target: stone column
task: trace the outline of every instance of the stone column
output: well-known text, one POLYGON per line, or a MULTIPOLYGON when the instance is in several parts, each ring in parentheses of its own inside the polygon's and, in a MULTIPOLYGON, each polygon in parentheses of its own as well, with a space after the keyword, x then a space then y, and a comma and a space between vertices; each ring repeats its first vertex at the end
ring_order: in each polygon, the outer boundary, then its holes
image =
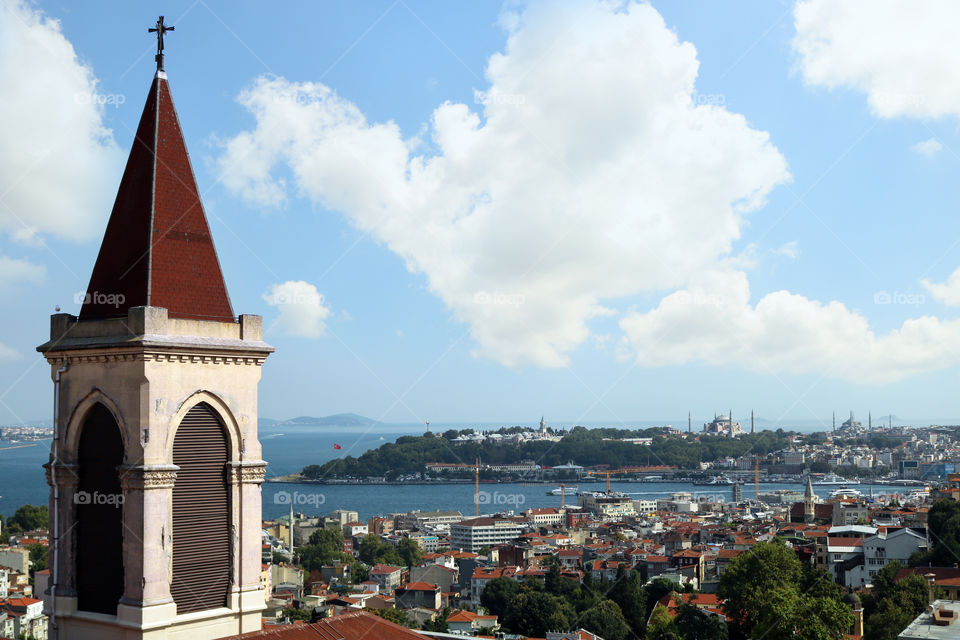
POLYGON ((262 512, 261 485, 265 478, 266 462, 262 460, 245 460, 229 462, 229 475, 234 503, 233 516, 233 525, 235 533, 235 562, 234 591, 247 591, 260 589, 262 512))
MULTIPOLYGON (((50 522, 53 539, 51 543, 51 555, 56 552, 57 571, 56 598, 76 597, 75 566, 75 513, 74 502, 79 479, 79 465, 53 460, 44 465, 48 486, 58 488, 58 505, 54 504, 53 491, 51 491, 50 506, 50 514, 57 513, 57 530, 53 530, 52 517, 50 522)), ((52 575, 50 587, 54 586, 52 575)))
POLYGON ((151 465, 124 465, 119 468, 123 499, 124 542, 123 547, 125 589, 121 604, 133 607, 146 607, 173 602, 170 590, 171 566, 171 542, 172 492, 179 467, 171 464, 151 465))

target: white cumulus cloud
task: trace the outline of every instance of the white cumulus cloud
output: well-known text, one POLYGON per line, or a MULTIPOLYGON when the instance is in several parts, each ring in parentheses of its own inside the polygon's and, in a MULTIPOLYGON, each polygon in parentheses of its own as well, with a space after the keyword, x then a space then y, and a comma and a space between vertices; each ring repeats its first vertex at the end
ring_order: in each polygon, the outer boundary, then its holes
POLYGON ((71 44, 64 36, 57 21, 47 17, 27 4, 14 0, 0 4, 0 85, 4 88, 0 105, 0 160, 0 230, 24 242, 33 242, 38 234, 52 233, 78 242, 92 239, 102 234, 102 222, 108 216, 124 158, 102 120, 106 98, 97 92, 97 82, 90 68, 79 61, 71 44))
POLYGON ((945 321, 926 316, 905 321, 900 328, 879 337, 872 331, 866 318, 838 302, 823 303, 785 291, 772 292, 751 305, 749 284, 745 273, 738 271, 716 271, 703 274, 688 287, 664 298, 656 308, 648 312, 632 312, 620 321, 624 335, 619 353, 631 355, 642 366, 693 363, 716 365, 734 365, 762 373, 801 374, 815 372, 831 377, 867 384, 888 384, 919 373, 941 369, 960 362, 960 320, 945 321))
POLYGON ((922 285, 931 295, 937 301, 948 306, 960 306, 960 267, 949 276, 946 282, 942 283, 936 283, 924 278, 920 281, 922 285))
POLYGON ((278 310, 279 315, 274 324, 289 335, 312 338, 324 336, 326 329, 326 321, 332 311, 324 303, 324 298, 313 284, 303 281, 287 281, 283 283, 271 285, 269 291, 262 296, 267 303, 278 310))
POLYGON ((960 3, 950 0, 928 0, 918 3, 890 0, 799 0, 794 10, 796 32, 793 47, 799 58, 801 72, 807 83, 831 88, 846 87, 865 92, 872 111, 878 116, 886 118, 901 116, 935 118, 951 115, 960 117, 960 48, 956 47, 957 27, 960 22, 960 3))
POLYGON ((24 259, 11 258, 0 254, 0 288, 3 288, 23 283, 37 285, 42 283, 46 277, 46 270, 45 266, 36 264, 24 259))
POLYGON ((16 351, 0 342, 0 361, 16 360, 20 358, 20 354, 16 351))
POLYGON ((775 249, 771 249, 771 252, 775 255, 784 256, 792 260, 796 260, 800 254, 799 246, 797 241, 790 241, 775 249))
POLYGON ((932 157, 939 153, 942 149, 942 145, 936 138, 929 138, 929 139, 916 143, 910 147, 913 152, 926 157, 932 157))
POLYGON ((635 2, 537 3, 502 19, 509 36, 505 50, 490 57, 486 72, 487 86, 478 91, 474 105, 446 102, 434 110, 424 139, 406 138, 394 122, 369 122, 355 105, 320 83, 261 77, 238 99, 255 116, 256 126, 228 140, 219 162, 226 187, 251 202, 266 206, 282 205, 292 193, 339 212, 402 257, 411 271, 425 275, 429 288, 470 328, 479 354, 510 366, 561 366, 590 335, 589 320, 610 313, 610 303, 641 293, 678 287, 728 257, 746 214, 761 207, 771 189, 790 178, 785 160, 764 133, 716 101, 696 100, 695 84, 699 65, 694 45, 680 41, 652 6, 635 2), (294 185, 280 178, 289 167, 294 185))

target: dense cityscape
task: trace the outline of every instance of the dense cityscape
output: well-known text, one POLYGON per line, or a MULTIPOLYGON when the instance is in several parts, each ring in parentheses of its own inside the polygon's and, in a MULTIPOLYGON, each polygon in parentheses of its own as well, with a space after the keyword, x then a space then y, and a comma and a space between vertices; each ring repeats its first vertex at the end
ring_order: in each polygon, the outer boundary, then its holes
MULTIPOLYGON (((428 637, 496 635, 505 638, 599 638, 621 640, 628 638, 820 637, 923 638, 954 610, 960 576, 952 559, 960 541, 952 525, 960 519, 960 474, 955 473, 960 428, 948 426, 913 427, 863 426, 852 417, 829 431, 806 434, 766 432, 786 444, 781 450, 704 460, 691 469, 672 464, 612 468, 609 464, 546 466, 532 461, 461 464, 426 462, 421 471, 410 472, 418 457, 399 451, 400 467, 379 476, 323 476, 338 464, 320 466, 274 482, 303 491, 310 484, 475 483, 474 513, 445 510, 387 512, 361 520, 357 510, 303 513, 285 490, 273 495, 276 503, 289 506, 289 515, 263 521, 260 583, 264 594, 263 623, 276 628, 353 613, 372 614, 428 637), (524 508, 509 492, 518 483, 538 485, 557 501, 557 507, 524 508), (798 600, 796 618, 769 616, 775 603, 744 585, 757 589, 784 588, 798 600), (691 488, 661 497, 641 497, 666 482, 687 482, 691 488), (611 480, 636 486, 629 494, 610 489, 611 480), (763 483, 794 483, 797 489, 764 490, 763 483), (818 497, 813 488, 829 488, 826 497, 818 497), (816 582, 816 600, 807 593, 816 582)), ((9 637, 45 638, 50 608, 49 517, 46 507, 25 506, 6 522, 0 554, 0 594, 4 608, 2 632, 9 637)), ((579 434, 612 448, 648 449, 660 440, 679 439, 690 449, 721 436, 729 445, 748 442, 752 435, 720 415, 696 431, 665 427, 634 430, 552 430, 543 419, 537 429, 514 427, 484 432, 465 430, 401 437, 399 447, 438 444, 454 457, 473 445, 491 458, 522 443, 544 443, 553 449, 579 434)), ((50 433, 42 430, 4 428, 7 443, 50 433)), ((394 450, 399 444, 385 443, 380 450, 394 450)))
POLYGON ((278 11, 224 2, 168 2, 170 15, 144 21, 138 7, 117 2, 76 10, 43 0, 4 0, 0 9, 0 176, 0 291, 15 310, 0 322, 0 640, 905 640, 960 638, 960 429, 953 389, 960 358, 960 271, 955 172, 938 165, 960 143, 956 6, 790 0, 787 6, 587 0, 480 3, 293 3, 278 11), (166 60, 171 41, 177 44, 171 67, 183 87, 183 111, 176 109, 166 60), (274 411, 369 411, 277 420, 274 411), (627 422, 617 415, 677 416, 686 423, 627 422), (534 405, 539 422, 508 422, 534 405))

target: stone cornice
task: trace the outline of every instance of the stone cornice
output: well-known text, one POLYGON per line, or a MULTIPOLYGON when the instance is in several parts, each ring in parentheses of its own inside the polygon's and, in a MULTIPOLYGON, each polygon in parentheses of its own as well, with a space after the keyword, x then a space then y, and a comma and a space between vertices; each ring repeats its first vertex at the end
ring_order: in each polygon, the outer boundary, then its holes
POLYGON ((155 489, 165 489, 174 487, 179 466, 174 465, 158 464, 156 465, 123 465, 119 468, 121 488, 126 489, 142 490, 155 489))
POLYGON ((249 353, 245 354, 239 353, 168 352, 137 350, 112 350, 96 352, 89 351, 83 352, 68 352, 50 351, 46 352, 48 363, 52 365, 61 365, 65 359, 69 365, 96 363, 135 362, 160 362, 249 365, 261 366, 268 354, 249 353))
POLYGON ((54 486, 54 475, 56 479, 56 485, 64 488, 77 486, 79 479, 78 471, 80 467, 76 464, 71 464, 58 461, 53 461, 43 465, 45 473, 47 484, 52 487, 54 486))
POLYGON ((228 463, 229 482, 235 485, 238 481, 242 484, 262 484, 265 478, 265 474, 267 463, 261 460, 233 461, 228 463))

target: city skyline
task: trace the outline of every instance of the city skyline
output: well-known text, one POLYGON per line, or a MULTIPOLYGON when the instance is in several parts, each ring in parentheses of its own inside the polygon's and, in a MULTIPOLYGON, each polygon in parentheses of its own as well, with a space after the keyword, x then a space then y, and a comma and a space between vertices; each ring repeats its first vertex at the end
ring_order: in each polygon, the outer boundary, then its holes
MULTIPOLYGON (((615 13, 592 3, 481 5, 459 8, 397 2, 360 7, 299 5, 297 20, 222 4, 169 4, 166 66, 235 313, 261 313, 276 354, 266 366, 259 414, 277 418, 355 412, 387 423, 502 422, 545 410, 560 422, 629 423, 640 415, 711 414, 737 397, 754 396, 759 421, 823 421, 836 407, 889 405, 893 414, 949 422, 960 410, 950 392, 960 358, 960 331, 952 307, 960 298, 960 221, 946 216, 953 198, 960 99, 919 79, 882 47, 861 52, 885 69, 842 63, 850 45, 850 22, 817 1, 771 5, 747 14, 708 5, 624 5, 615 13)), ((49 376, 36 348, 55 306, 78 313, 154 68, 152 20, 140 7, 104 3, 80 13, 42 2, 5 4, 1 13, 0 78, 11 90, 5 106, 9 126, 0 141, 5 179, 0 227, 0 289, 8 303, 0 344, 0 424, 43 418, 49 406, 49 376)), ((896 25, 896 11, 878 7, 868 22, 879 43, 896 25)), ((930 52, 939 46, 936 25, 951 23, 931 10, 910 27, 932 29, 930 52)), ((930 70, 954 74, 931 58, 930 70)))

